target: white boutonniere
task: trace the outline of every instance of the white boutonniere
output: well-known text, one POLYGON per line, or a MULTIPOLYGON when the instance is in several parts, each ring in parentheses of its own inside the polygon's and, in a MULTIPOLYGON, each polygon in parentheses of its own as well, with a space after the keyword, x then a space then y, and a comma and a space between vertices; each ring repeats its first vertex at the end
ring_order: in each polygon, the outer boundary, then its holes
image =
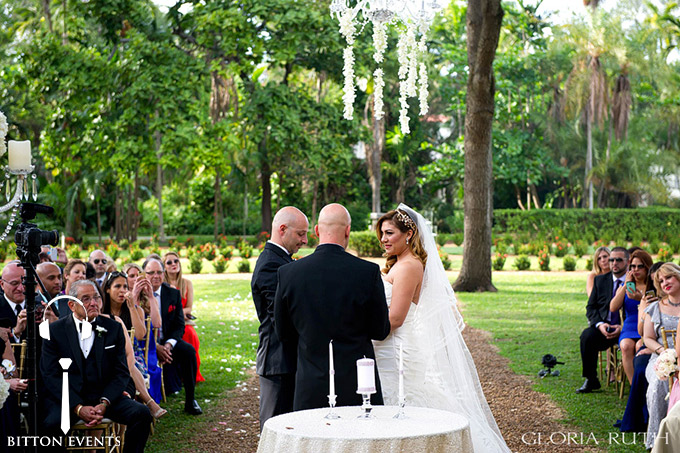
POLYGON ((101 326, 96 326, 96 330, 98 337, 102 337, 104 333, 108 332, 109 331, 105 328, 101 326))

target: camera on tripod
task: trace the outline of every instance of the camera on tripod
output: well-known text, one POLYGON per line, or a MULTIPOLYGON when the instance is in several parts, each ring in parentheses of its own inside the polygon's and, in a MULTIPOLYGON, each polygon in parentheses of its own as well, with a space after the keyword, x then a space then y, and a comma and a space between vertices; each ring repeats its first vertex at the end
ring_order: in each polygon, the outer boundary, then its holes
POLYGON ((59 238, 59 232, 56 230, 48 231, 42 230, 35 224, 28 222, 35 218, 38 213, 51 215, 55 210, 51 207, 35 203, 22 203, 20 211, 20 216, 22 221, 15 234, 15 242, 17 246, 17 255, 23 261, 25 257, 35 267, 39 262, 39 254, 43 245, 57 246, 59 238))

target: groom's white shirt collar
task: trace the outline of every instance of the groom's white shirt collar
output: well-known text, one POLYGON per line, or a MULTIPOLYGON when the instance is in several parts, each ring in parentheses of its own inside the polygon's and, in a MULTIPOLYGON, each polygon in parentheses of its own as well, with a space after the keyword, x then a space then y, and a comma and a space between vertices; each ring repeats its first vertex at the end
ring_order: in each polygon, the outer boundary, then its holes
POLYGON ((278 247, 282 250, 288 255, 290 256, 291 254, 286 248, 281 245, 270 240, 267 241, 267 242, 274 245, 278 247))

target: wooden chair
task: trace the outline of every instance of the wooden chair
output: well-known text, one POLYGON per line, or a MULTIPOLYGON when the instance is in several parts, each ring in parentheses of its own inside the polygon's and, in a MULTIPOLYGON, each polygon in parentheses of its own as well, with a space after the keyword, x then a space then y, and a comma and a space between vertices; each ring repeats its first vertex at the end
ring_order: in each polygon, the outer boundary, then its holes
MULTIPOLYGON (((600 374, 600 381, 604 380, 606 382, 606 386, 609 386, 613 380, 615 386, 615 390, 621 400, 624 396, 626 383, 627 383, 627 377, 624 370, 622 361, 619 357, 620 348, 618 344, 615 344, 605 351, 600 351, 600 364, 599 368, 600 374), (606 351, 606 360, 602 357, 606 351), (607 367, 603 370, 604 363, 607 367)), ((621 322, 623 322, 624 317, 623 310, 619 310, 621 322)))
MULTIPOLYGON (((161 370, 161 392, 163 404, 167 402, 164 382, 163 371, 163 365, 159 362, 158 366, 161 370)), ((156 342, 160 337, 160 327, 153 327, 153 337, 156 342)), ((147 341, 147 346, 146 344, 147 349, 145 352, 148 364, 148 344, 151 343, 147 341)))
POLYGON ((27 350, 27 344, 26 339, 20 343, 11 343, 12 350, 16 361, 16 370, 15 377, 22 379, 24 378, 24 369, 25 361, 27 350))
MULTIPOLYGON (((665 349, 674 348, 676 343, 676 339, 677 329, 666 329, 662 326, 660 329, 662 343, 665 349), (668 336, 670 335, 672 339, 672 345, 668 341, 668 336)), ((669 389, 669 394, 672 389, 673 383, 673 379, 677 376, 677 372, 668 377, 669 389)))

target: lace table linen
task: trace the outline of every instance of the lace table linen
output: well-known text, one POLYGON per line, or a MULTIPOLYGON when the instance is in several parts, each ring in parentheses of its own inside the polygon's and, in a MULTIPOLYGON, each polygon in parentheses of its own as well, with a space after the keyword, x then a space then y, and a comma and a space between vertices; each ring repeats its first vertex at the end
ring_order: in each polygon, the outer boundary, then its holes
POLYGON ((323 418, 329 412, 328 408, 308 410, 279 415, 268 420, 264 427, 258 447, 258 453, 291 452, 305 453, 332 452, 365 453, 400 452, 410 452, 447 453, 451 452, 472 453, 473 447, 468 420, 461 415, 439 410, 417 407, 405 407, 406 419, 393 419, 398 410, 397 406, 374 406, 372 413, 373 419, 366 420, 357 418, 362 412, 358 406, 336 408, 336 413, 342 418, 333 420, 323 418))

